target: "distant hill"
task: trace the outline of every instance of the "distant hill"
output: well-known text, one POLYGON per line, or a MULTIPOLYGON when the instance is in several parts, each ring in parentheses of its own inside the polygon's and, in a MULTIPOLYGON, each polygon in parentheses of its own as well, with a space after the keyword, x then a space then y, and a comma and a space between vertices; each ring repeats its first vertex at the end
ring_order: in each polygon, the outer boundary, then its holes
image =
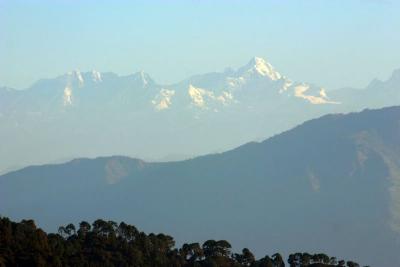
POLYGON ((234 247, 253 247, 256 256, 271 251, 321 251, 343 258, 351 258, 361 263, 368 263, 372 266, 390 267, 400 264, 399 252, 400 246, 400 107, 390 107, 377 110, 370 110, 342 115, 328 115, 307 122, 290 130, 259 143, 253 142, 224 153, 209 155, 183 161, 164 163, 149 163, 125 157, 114 157, 74 160, 69 163, 29 167, 0 176, 0 214, 16 219, 34 218, 40 226, 50 230, 66 221, 77 222, 82 219, 90 221, 106 216, 114 220, 132 223, 145 230, 171 233, 178 242, 214 238, 231 240, 234 247))

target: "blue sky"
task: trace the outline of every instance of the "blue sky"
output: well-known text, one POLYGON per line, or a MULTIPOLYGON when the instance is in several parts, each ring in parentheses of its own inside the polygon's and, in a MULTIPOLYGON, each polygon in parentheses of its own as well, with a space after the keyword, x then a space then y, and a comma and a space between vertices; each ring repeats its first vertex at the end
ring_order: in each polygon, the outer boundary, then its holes
POLYGON ((144 1, 58 0, 38 1, 0 0, 0 85, 23 89, 38 79, 54 77, 73 69, 111 71, 121 74, 127 74, 142 70, 146 71, 159 83, 176 82, 190 75, 211 71, 220 71, 229 66, 236 68, 247 63, 252 56, 265 57, 278 71, 294 80, 312 82, 331 89, 347 86, 362 87, 375 77, 382 79, 388 78, 393 70, 400 67, 400 1, 390 0, 352 0, 234 1, 189 1, 144 1))

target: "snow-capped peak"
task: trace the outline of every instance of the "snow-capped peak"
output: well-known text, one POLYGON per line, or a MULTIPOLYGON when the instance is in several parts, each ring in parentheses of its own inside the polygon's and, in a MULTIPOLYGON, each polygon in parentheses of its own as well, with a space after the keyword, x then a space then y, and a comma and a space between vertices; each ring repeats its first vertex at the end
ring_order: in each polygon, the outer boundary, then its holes
POLYGON ((79 82, 79 86, 83 86, 84 82, 83 76, 82 75, 80 71, 79 70, 75 70, 75 74, 79 82))
POLYGON ((130 76, 144 88, 149 86, 153 84, 154 83, 152 79, 149 74, 143 71, 139 71, 130 76))
POLYGON ((76 80, 78 83, 79 87, 82 87, 84 84, 84 79, 82 73, 81 74, 80 70, 76 69, 77 70, 67 72, 68 81, 71 82, 74 80, 76 80))
POLYGON ((95 82, 100 82, 102 81, 102 77, 100 72, 95 70, 92 70, 92 80, 95 82))
POLYGON ((144 71, 140 71, 140 76, 142 80, 144 86, 146 86, 148 83, 148 79, 147 81, 148 76, 144 71))
POLYGON ((272 80, 278 80, 282 78, 281 74, 274 69, 273 66, 264 59, 260 57, 253 57, 247 65, 247 72, 252 73, 258 73, 259 75, 268 77, 272 80))

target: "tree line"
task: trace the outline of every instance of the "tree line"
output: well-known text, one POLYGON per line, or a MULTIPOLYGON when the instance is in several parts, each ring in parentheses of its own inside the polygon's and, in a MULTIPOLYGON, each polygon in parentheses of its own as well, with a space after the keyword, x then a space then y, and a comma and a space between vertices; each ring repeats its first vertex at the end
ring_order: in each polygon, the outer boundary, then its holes
MULTIPOLYGON (((176 249, 173 237, 163 234, 146 234, 140 231, 134 226, 122 222, 118 224, 114 221, 96 220, 91 224, 83 220, 77 227, 73 223, 59 227, 58 233, 47 233, 36 226, 34 220, 23 220, 19 222, 14 222, 7 218, 0 216, 0 267, 11 266, 27 267, 34 266, 76 266, 89 267, 102 266, 106 267, 110 266, 161 267, 285 267, 285 262, 281 254, 277 253, 257 259, 249 249, 245 248, 239 253, 233 253, 231 245, 227 240, 208 240, 203 243, 186 243, 176 249)), ((350 261, 339 260, 324 254, 293 253, 288 257, 286 266, 295 267, 325 267, 336 266, 359 267, 357 263, 350 261)))

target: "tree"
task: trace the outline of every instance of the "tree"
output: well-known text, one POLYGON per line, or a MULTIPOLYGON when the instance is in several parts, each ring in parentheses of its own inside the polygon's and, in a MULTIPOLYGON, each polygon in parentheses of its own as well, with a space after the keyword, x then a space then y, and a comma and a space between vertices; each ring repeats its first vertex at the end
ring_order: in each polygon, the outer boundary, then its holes
POLYGON ((192 262, 194 262, 200 260, 204 257, 204 253, 199 243, 190 243, 188 249, 189 247, 189 252, 190 258, 188 259, 192 262))
POLYGON ((274 253, 276 254, 272 255, 272 259, 274 266, 279 267, 283 267, 285 266, 282 256, 278 253, 274 253))
MULTIPOLYGON (((74 224, 59 227, 59 234, 47 233, 36 227, 33 220, 25 220, 18 223, 0 217, 0 267, 7 266, 48 266, 52 267, 71 266, 108 266, 175 267, 285 267, 282 257, 279 253, 256 260, 254 256, 248 248, 244 248, 240 253, 231 254, 231 244, 225 240, 207 240, 202 247, 197 243, 184 244, 179 251, 175 246, 174 240, 170 235, 139 232, 135 227, 121 222, 118 226, 114 221, 96 220, 93 224, 93 228, 88 222, 82 221, 76 235, 74 224)), ((298 252, 289 256, 288 261, 291 266, 302 267, 311 266, 333 266, 336 259, 323 254, 312 255, 298 252), (324 263, 328 257, 330 264, 324 263)), ((357 263, 348 260, 347 267, 360 267, 357 263)), ((344 267, 346 263, 339 260, 338 266, 344 267)))
POLYGON ((110 223, 105 221, 101 219, 99 219, 94 222, 93 223, 93 231, 97 234, 99 234, 103 236, 108 236, 109 234, 114 232, 113 223, 110 223))
POLYGON ((248 248, 244 248, 242 251, 242 254, 237 254, 236 252, 233 256, 235 260, 243 266, 249 266, 255 262, 255 258, 254 256, 248 248))
POLYGON ((301 264, 304 265, 309 265, 311 263, 312 255, 311 255, 308 253, 303 253, 301 257, 301 264))
POLYGON ((78 235, 79 236, 86 236, 86 234, 90 231, 91 227, 91 226, 88 222, 84 221, 83 221, 79 224, 78 235))
POLYGON ((331 257, 330 260, 329 264, 330 263, 332 265, 337 265, 338 261, 337 261, 336 257, 331 257))
POLYGON ((347 266, 350 267, 359 267, 359 264, 355 262, 351 261, 347 261, 347 266))
POLYGON ((208 240, 203 243, 202 248, 204 252, 204 254, 206 258, 214 256, 216 256, 216 241, 214 240, 208 240))
POLYGON ((287 261, 288 262, 290 267, 296 267, 298 264, 298 260, 296 259, 296 255, 294 254, 290 254, 287 261))
POLYGON ((256 267, 274 267, 274 263, 272 259, 267 255, 266 256, 258 261, 258 266, 256 267))
POLYGON ((231 245, 228 241, 224 240, 220 240, 216 242, 216 249, 218 256, 227 257, 230 255, 231 245))
POLYGON ((121 222, 118 227, 117 232, 118 236, 124 239, 129 242, 134 241, 139 232, 135 226, 129 225, 123 222, 121 222))
POLYGON ((76 234, 76 230, 75 226, 71 223, 69 224, 65 227, 65 230, 68 235, 69 236, 74 235, 76 234))
POLYGON ((58 234, 64 238, 66 238, 68 235, 66 228, 64 226, 60 226, 58 229, 58 234))

